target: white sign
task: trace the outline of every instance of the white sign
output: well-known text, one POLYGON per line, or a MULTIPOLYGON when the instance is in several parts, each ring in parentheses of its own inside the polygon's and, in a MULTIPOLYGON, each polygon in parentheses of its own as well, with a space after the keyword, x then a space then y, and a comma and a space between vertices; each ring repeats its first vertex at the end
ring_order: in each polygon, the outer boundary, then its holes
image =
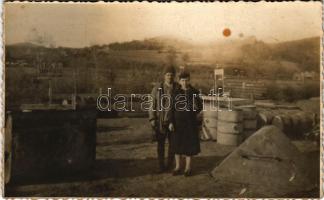
POLYGON ((223 77, 224 73, 224 69, 215 69, 214 71, 214 75, 222 75, 223 77))

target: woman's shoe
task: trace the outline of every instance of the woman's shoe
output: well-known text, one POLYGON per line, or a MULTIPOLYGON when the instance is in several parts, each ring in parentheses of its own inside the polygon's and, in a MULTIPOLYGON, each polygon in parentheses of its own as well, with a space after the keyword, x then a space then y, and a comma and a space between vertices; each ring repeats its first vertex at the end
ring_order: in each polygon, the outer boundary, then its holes
POLYGON ((180 169, 176 169, 178 170, 173 170, 172 174, 173 176, 177 176, 181 174, 181 173, 180 169))
POLYGON ((191 176, 192 174, 191 170, 187 170, 184 172, 184 176, 187 177, 191 176))

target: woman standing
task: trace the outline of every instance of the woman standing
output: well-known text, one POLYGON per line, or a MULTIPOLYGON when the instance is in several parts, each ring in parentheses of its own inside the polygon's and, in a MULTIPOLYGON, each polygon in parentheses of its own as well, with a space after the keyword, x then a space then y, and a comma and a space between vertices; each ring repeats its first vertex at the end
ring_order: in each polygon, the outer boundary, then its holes
POLYGON ((199 92, 194 88, 190 84, 190 74, 187 72, 181 72, 179 76, 179 81, 180 87, 175 89, 173 98, 174 102, 174 119, 173 119, 175 131, 173 135, 173 144, 175 155, 176 166, 173 172, 173 176, 181 174, 180 167, 180 162, 181 156, 185 156, 185 167, 184 176, 191 176, 191 160, 192 156, 197 155, 200 151, 200 144, 198 130, 198 126, 197 115, 202 109, 202 102, 199 96, 199 92))

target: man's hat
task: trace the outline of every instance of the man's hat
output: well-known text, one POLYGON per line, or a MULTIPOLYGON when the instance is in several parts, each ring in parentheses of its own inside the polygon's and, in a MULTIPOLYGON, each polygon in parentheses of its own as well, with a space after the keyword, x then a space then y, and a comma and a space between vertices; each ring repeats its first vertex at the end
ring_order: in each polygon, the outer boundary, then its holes
POLYGON ((182 71, 179 75, 179 79, 188 78, 190 78, 190 73, 186 71, 182 71))
POLYGON ((163 74, 170 73, 175 74, 176 72, 175 67, 173 66, 166 66, 163 71, 163 74))

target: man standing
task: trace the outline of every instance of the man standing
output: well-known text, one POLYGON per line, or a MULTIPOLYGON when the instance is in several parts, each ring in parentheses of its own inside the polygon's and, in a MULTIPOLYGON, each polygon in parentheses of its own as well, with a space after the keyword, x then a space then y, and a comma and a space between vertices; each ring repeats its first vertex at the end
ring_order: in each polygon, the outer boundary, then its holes
POLYGON ((159 165, 159 172, 161 173, 165 171, 173 168, 174 158, 174 154, 173 150, 172 145, 171 135, 174 130, 174 127, 172 121, 172 96, 174 88, 178 85, 174 82, 175 72, 175 68, 172 66, 167 66, 164 70, 164 81, 156 85, 152 90, 151 95, 153 99, 152 103, 153 103, 152 109, 149 112, 149 119, 152 126, 154 130, 156 135, 156 139, 158 144, 157 149, 159 165), (165 165, 164 155, 165 153, 165 145, 166 137, 168 140, 168 154, 167 165, 165 165))

